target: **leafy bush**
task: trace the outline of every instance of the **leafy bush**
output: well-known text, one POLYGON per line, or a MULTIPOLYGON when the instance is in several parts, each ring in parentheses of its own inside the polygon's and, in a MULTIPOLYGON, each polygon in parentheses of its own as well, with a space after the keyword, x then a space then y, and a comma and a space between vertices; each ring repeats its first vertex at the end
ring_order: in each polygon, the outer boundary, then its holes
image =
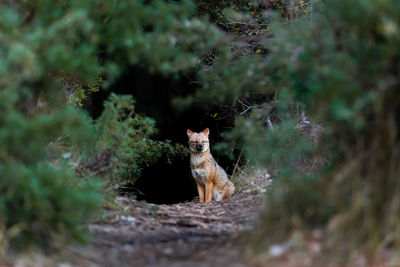
MULTIPOLYGON (((398 1, 388 0, 376 1, 346 0, 332 1, 327 0, 315 5, 315 12, 301 19, 288 23, 277 20, 272 24, 273 38, 260 44, 265 52, 264 56, 253 55, 247 59, 243 57, 235 61, 217 62, 207 75, 211 78, 200 95, 219 95, 220 100, 237 101, 238 97, 259 94, 267 98, 273 96, 280 106, 279 120, 282 127, 259 129, 264 120, 238 120, 237 128, 230 135, 243 138, 248 157, 255 158, 267 165, 278 166, 278 176, 270 197, 274 199, 269 201, 257 235, 270 240, 280 240, 292 227, 285 222, 290 221, 290 214, 298 217, 304 227, 319 224, 322 228, 334 214, 336 221, 340 221, 333 235, 343 248, 352 248, 362 244, 373 250, 387 244, 400 247, 398 216, 399 204, 399 127, 399 71, 398 60, 400 56, 399 22, 400 6, 398 1), (319 171, 300 178, 289 162, 308 151, 299 148, 308 148, 291 135, 285 121, 293 120, 290 104, 304 104, 311 121, 324 123, 324 138, 314 148, 328 156, 329 164, 319 171), (284 221, 284 231, 278 231, 284 221)), ((247 118, 249 112, 242 112, 247 118)))
MULTIPOLYGON (((97 81, 103 81, 101 87, 108 87, 128 66, 139 65, 151 71, 180 74, 185 71, 196 71, 196 79, 202 87, 184 103, 192 104, 204 99, 207 104, 228 103, 235 113, 236 127, 226 138, 245 147, 245 157, 275 170, 276 182, 260 227, 259 237, 269 235, 268 229, 277 229, 277 222, 284 221, 281 231, 276 231, 281 238, 291 227, 287 216, 294 215, 305 226, 325 225, 333 214, 341 219, 340 228, 346 237, 352 236, 355 244, 367 243, 374 248, 386 242, 400 246, 398 218, 399 202, 399 97, 399 2, 392 0, 368 1, 363 0, 289 1, 270 1, 264 6, 262 1, 195 2, 203 14, 210 12, 211 23, 197 15, 195 5, 190 1, 70 1, 3 1, 0 5, 0 128, 0 174, 6 177, 17 176, 41 185, 45 188, 58 190, 58 183, 48 180, 48 173, 66 179, 66 187, 75 185, 82 198, 70 196, 90 214, 94 197, 88 197, 86 202, 78 202, 91 193, 78 184, 87 182, 72 178, 67 166, 47 149, 48 144, 61 137, 67 141, 68 149, 86 153, 85 147, 97 142, 95 157, 82 168, 99 175, 110 175, 112 183, 129 181, 139 175, 141 166, 158 158, 163 151, 174 154, 184 149, 150 139, 155 132, 154 120, 134 114, 134 101, 128 97, 111 96, 102 116, 95 122, 98 138, 94 137, 88 120, 65 106, 68 99, 78 106, 88 93, 99 89, 97 81), (293 106, 302 105, 312 121, 324 124, 324 140, 312 144, 302 135, 293 106), (329 165, 306 172, 299 170, 297 162, 318 157, 322 150, 322 156, 329 155, 329 165), (265 104, 275 100, 278 110, 275 115, 265 104), (60 82, 60 75, 79 82, 76 86, 68 81, 60 82), (277 8, 280 16, 268 12, 277 8)), ((37 233, 28 220, 25 235, 34 238, 41 235, 47 221, 37 219, 43 226, 37 233)), ((8 228, 19 223, 4 205, 3 220, 8 228)), ((67 225, 73 234, 77 225, 60 215, 59 225, 67 225)), ((0 180, 0 187, 5 192, 16 185, 9 180, 0 180)), ((71 207, 60 198, 60 214, 71 207)), ((44 193, 45 205, 53 195, 44 193)), ((13 199, 0 197, 3 203, 11 203, 13 199)), ((37 199, 32 190, 31 199, 37 199)), ((60 228, 51 228, 55 233, 60 228)))
POLYGON ((122 186, 127 183, 133 184, 140 175, 141 169, 144 165, 148 166, 155 163, 163 154, 169 162, 174 156, 187 154, 187 148, 179 144, 173 145, 168 141, 157 141, 150 138, 157 132, 155 126, 155 122, 153 119, 136 114, 134 107, 134 101, 131 95, 121 96, 111 94, 109 98, 104 104, 104 110, 100 117, 95 121, 95 126, 97 130, 96 152, 94 157, 83 163, 81 171, 87 169, 104 178, 112 186, 122 186))
POLYGON ((90 179, 80 180, 73 175, 71 168, 61 161, 51 163, 50 158, 51 153, 46 147, 52 142, 62 135, 71 145, 78 145, 83 148, 92 145, 93 130, 90 125, 80 113, 70 108, 52 115, 36 115, 29 117, 15 109, 15 103, 19 96, 10 90, 2 90, 3 94, 0 100, 0 110, 5 116, 0 117, 0 177, 0 221, 5 226, 5 230, 18 226, 19 230, 12 240, 5 240, 13 246, 20 246, 32 243, 47 245, 55 235, 65 235, 64 239, 71 239, 83 241, 85 236, 82 228, 84 223, 98 213, 102 204, 102 197, 99 184, 90 179))
POLYGON ((327 154, 318 150, 318 142, 306 128, 315 128, 309 122, 299 121, 292 109, 288 105, 278 104, 278 109, 274 111, 274 123, 269 125, 267 121, 271 115, 270 109, 267 104, 263 107, 255 108, 248 117, 238 117, 234 129, 224 133, 225 143, 233 147, 238 146, 243 148, 246 167, 266 168, 273 178, 273 184, 268 190, 266 207, 262 214, 261 225, 254 235, 257 244, 264 243, 266 239, 271 242, 282 239, 291 230, 293 220, 299 221, 307 227, 319 226, 327 222, 335 209, 330 200, 326 198, 322 176, 327 167, 326 160, 327 154))
POLYGON ((357 245, 367 242, 371 248, 376 248, 389 238, 398 246, 400 240, 391 234, 400 226, 392 225, 388 227, 387 222, 396 220, 398 216, 392 209, 398 209, 398 180, 394 177, 399 177, 398 163, 400 159, 396 151, 399 145, 399 136, 393 133, 398 131, 398 96, 398 59, 400 51, 394 47, 399 47, 399 14, 400 6, 397 1, 355 1, 327 1, 321 4, 320 13, 311 20, 305 20, 292 25, 278 26, 276 36, 270 45, 271 54, 270 61, 272 69, 277 66, 280 74, 277 78, 288 81, 289 87, 285 93, 289 97, 288 101, 301 101, 307 105, 307 109, 315 120, 323 120, 326 130, 326 141, 319 145, 334 152, 333 166, 323 178, 331 181, 325 183, 324 191, 327 199, 337 207, 337 216, 341 218, 342 223, 338 232, 345 234, 336 236, 348 245, 357 245), (348 243, 349 235, 353 237, 353 243, 348 243), (292 55, 287 58, 282 55, 292 55))
POLYGON ((6 228, 10 228, 17 225, 20 229, 20 233, 10 240, 10 244, 14 247, 19 247, 33 242, 39 245, 48 245, 57 235, 59 240, 76 240, 81 242, 85 240, 86 235, 84 229, 84 224, 95 215, 98 213, 102 203, 102 195, 98 193, 100 190, 98 181, 90 179, 82 180, 78 180, 72 172, 68 172, 65 168, 57 169, 46 164, 33 166, 29 166, 18 164, 0 164, 0 171, 2 178, 0 185, 0 221, 5 224, 6 228))
MULTIPOLYGON (((73 151, 78 155, 88 154, 97 139, 88 117, 68 107, 68 103, 79 107, 89 93, 100 89, 100 85, 106 87, 128 67, 135 64, 143 64, 148 70, 168 73, 181 71, 197 66, 198 54, 216 43, 220 37, 219 31, 212 25, 205 23, 193 16, 195 9, 190 1, 175 2, 155 1, 123 1, 115 2, 91 0, 85 1, 9 1, 0 2, 0 177, 1 225, 6 227, 6 233, 16 225, 25 225, 15 240, 27 240, 26 244, 42 242, 43 233, 48 232, 43 243, 48 243, 55 233, 63 233, 75 239, 81 239, 79 231, 81 223, 87 222, 102 204, 98 186, 88 186, 93 183, 86 179, 81 180, 71 175, 71 161, 66 163, 73 151), (62 143, 61 149, 56 149, 56 143, 62 143)), ((114 168, 121 177, 136 177, 143 162, 154 160, 163 151, 176 153, 169 143, 153 141, 148 138, 154 131, 154 121, 138 116, 127 118, 124 110, 120 115, 113 113, 111 105, 97 125, 99 135, 97 149, 111 150, 114 168), (110 129, 113 135, 107 135, 110 129), (121 159, 121 165, 115 163, 121 159)), ((133 108, 133 103, 123 99, 126 108, 133 108)))

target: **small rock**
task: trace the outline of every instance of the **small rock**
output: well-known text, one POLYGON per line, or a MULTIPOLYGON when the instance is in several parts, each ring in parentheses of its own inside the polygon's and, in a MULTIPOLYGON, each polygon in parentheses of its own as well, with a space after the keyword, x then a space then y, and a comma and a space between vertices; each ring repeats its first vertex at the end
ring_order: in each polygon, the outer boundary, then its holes
POLYGON ((269 247, 269 254, 274 257, 278 257, 282 255, 285 251, 285 247, 282 245, 278 244, 274 244, 269 247))
POLYGON ((135 218, 131 216, 127 216, 121 215, 120 217, 120 221, 121 220, 129 222, 136 222, 136 218, 135 218))
POLYGON ((72 155, 72 153, 70 152, 66 152, 68 153, 65 153, 61 156, 66 159, 67 159, 71 157, 72 155))

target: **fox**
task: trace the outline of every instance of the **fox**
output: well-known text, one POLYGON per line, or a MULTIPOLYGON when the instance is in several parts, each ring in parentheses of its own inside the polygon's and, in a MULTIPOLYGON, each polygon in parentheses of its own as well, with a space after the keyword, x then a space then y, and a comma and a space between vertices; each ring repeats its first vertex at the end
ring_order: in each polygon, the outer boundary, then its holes
POLYGON ((220 166, 218 164, 211 154, 210 151, 209 136, 210 132, 209 128, 207 128, 201 132, 197 133, 187 129, 187 134, 189 139, 190 161, 191 172, 196 184, 200 202, 220 201, 228 198, 234 194, 235 190, 235 186, 229 179, 224 169, 220 166))

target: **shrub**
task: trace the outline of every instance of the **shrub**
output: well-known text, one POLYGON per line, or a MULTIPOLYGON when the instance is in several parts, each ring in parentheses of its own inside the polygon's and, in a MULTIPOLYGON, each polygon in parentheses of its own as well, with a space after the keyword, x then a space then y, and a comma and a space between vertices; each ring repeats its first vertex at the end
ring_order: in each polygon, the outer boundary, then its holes
POLYGON ((29 166, 18 164, 0 164, 0 172, 2 179, 0 186, 0 221, 5 224, 6 229, 15 226, 19 226, 20 232, 10 240, 10 244, 15 248, 20 248, 27 244, 34 243, 42 246, 49 245, 54 238, 58 235, 58 241, 73 240, 82 242, 86 239, 85 223, 98 213, 102 203, 102 195, 98 193, 100 190, 98 182, 91 179, 79 180, 75 177, 73 173, 63 168, 57 169, 46 164, 33 166, 29 166))
POLYGON ((35 243, 41 245, 48 245, 55 235, 65 235, 64 239, 83 241, 85 236, 83 229, 84 223, 98 213, 102 204, 102 197, 100 193, 100 185, 91 179, 81 180, 75 177, 70 167, 63 161, 50 161, 50 152, 46 147, 52 142, 62 135, 71 146, 77 145, 83 148, 93 144, 92 139, 93 130, 82 115, 75 110, 70 108, 50 115, 43 115, 39 114, 28 117, 14 108, 13 101, 19 97, 11 90, 2 90, 4 94, 0 101, 0 109, 4 115, 0 119, 0 211, 0 221, 5 227, 5 231, 19 225, 19 232, 8 242, 15 247, 21 247, 27 244, 35 243))
POLYGON ((324 123, 324 138, 315 148, 320 151, 328 151, 329 164, 314 176, 303 176, 300 181, 296 172, 288 175, 286 170, 292 170, 291 166, 282 155, 302 155, 303 150, 295 151, 301 146, 285 127, 259 130, 259 124, 239 120, 236 131, 249 142, 244 142, 249 157, 255 158, 267 164, 279 164, 277 183, 269 201, 257 235, 274 241, 272 230, 279 229, 283 221, 286 228, 275 241, 280 240, 295 226, 287 227, 288 214, 298 214, 303 226, 319 224, 324 227, 333 214, 340 223, 333 234, 343 248, 353 248, 362 245, 372 250, 389 244, 400 247, 398 216, 399 204, 399 122, 399 83, 398 60, 400 55, 399 22, 400 6, 398 1, 389 0, 375 1, 351 0, 328 1, 319 2, 314 13, 301 19, 288 23, 277 20, 272 24, 273 38, 261 44, 267 53, 261 57, 254 55, 249 60, 231 61, 231 65, 216 65, 216 72, 204 92, 214 90, 213 95, 221 94, 219 99, 232 99, 257 93, 269 97, 272 93, 281 110, 279 120, 283 126, 287 120, 293 120, 293 116, 285 116, 291 113, 290 104, 304 104, 311 121, 324 123), (329 207, 327 214, 324 207, 329 207), (227 92, 230 86, 234 89, 227 92), (310 211, 313 216, 307 216, 310 211))
POLYGON ((161 141, 153 140, 152 137, 157 132, 154 120, 135 113, 133 97, 129 95, 121 96, 111 94, 109 98, 104 104, 104 110, 100 117, 94 123, 97 131, 96 148, 95 156, 89 159, 81 165, 81 171, 89 170, 102 177, 108 182, 111 187, 117 187, 122 186, 128 183, 133 184, 140 175, 143 166, 148 166, 156 162, 163 154, 169 163, 174 156, 187 154, 187 148, 179 144, 173 145, 168 141, 161 141))
MULTIPOLYGON (((48 243, 55 234, 60 233, 75 239, 81 239, 80 225, 89 220, 102 204, 98 186, 93 186, 89 180, 75 178, 71 171, 70 155, 85 155, 90 153, 90 147, 97 141, 97 151, 112 151, 112 169, 117 171, 118 176, 132 178, 138 175, 141 164, 155 159, 164 150, 171 153, 177 151, 167 142, 160 142, 148 139, 154 131, 154 120, 137 116, 130 118, 124 111, 117 115, 111 106, 96 124, 99 136, 96 141, 96 135, 87 117, 67 105, 80 106, 88 94, 101 88, 110 85, 127 67, 137 64, 145 65, 148 70, 168 73, 182 71, 197 66, 199 52, 209 48, 219 40, 220 32, 212 25, 208 24, 193 16, 195 10, 190 1, 175 2, 155 1, 123 1, 115 2, 91 0, 85 1, 11 1, 0 2, 0 177, 1 225, 6 227, 5 232, 11 231, 17 225, 23 225, 22 231, 14 238, 26 241, 18 244, 48 243), (47 231, 46 240, 40 240, 47 231), (115 163, 121 159, 121 165, 115 163)), ((133 102, 122 100, 126 108, 133 108, 133 102)))
POLYGON ((274 75, 280 81, 286 80, 290 86, 283 92, 289 97, 287 101, 300 101, 306 104, 308 111, 314 120, 323 121, 325 129, 325 141, 320 143, 320 147, 332 151, 331 168, 322 176, 325 181, 323 189, 324 197, 336 207, 336 215, 342 223, 337 231, 344 235, 335 235, 341 244, 350 247, 367 244, 369 248, 377 248, 389 239, 399 247, 400 238, 392 233, 399 231, 399 226, 391 223, 398 219, 398 193, 399 157, 397 152, 399 145, 398 126, 398 100, 399 85, 397 65, 399 54, 399 37, 398 39, 400 6, 397 1, 355 1, 328 1, 321 3, 320 11, 314 15, 313 20, 304 20, 292 25, 278 26, 275 39, 269 44, 271 53, 270 68, 280 75, 274 75), (348 242, 350 236, 353 242, 348 242))

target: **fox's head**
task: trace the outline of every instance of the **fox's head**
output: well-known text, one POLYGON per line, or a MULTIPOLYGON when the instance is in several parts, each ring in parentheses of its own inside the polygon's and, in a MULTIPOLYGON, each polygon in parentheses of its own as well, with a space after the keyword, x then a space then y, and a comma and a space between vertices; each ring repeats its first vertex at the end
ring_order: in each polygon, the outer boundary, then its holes
POLYGON ((195 153, 206 152, 209 148, 209 137, 208 139, 209 133, 209 129, 207 128, 200 133, 196 133, 188 129, 187 134, 189 138, 189 148, 191 152, 197 152, 195 153))

